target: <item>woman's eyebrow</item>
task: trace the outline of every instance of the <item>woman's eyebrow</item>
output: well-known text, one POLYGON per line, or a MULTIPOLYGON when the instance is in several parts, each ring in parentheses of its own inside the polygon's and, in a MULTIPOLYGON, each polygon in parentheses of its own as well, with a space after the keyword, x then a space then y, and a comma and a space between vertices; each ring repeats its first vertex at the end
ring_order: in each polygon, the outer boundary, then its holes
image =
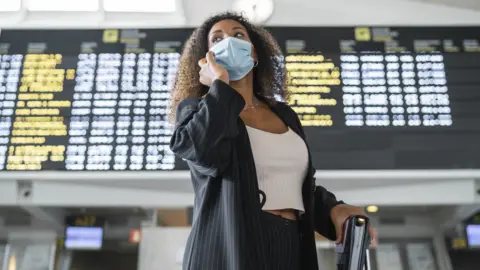
POLYGON ((222 32, 222 30, 218 29, 220 30, 216 30, 210 33, 210 36, 216 33, 222 32))
POLYGON ((234 27, 233 26, 232 30, 236 30, 239 29, 245 31, 246 31, 246 29, 242 27, 238 26, 234 27))

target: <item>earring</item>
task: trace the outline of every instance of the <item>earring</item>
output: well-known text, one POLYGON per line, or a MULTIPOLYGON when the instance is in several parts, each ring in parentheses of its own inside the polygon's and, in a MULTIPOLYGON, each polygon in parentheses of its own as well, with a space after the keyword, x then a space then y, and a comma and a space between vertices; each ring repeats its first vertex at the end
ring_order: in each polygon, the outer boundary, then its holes
POLYGON ((259 62, 257 61, 254 62, 254 67, 257 67, 259 62))

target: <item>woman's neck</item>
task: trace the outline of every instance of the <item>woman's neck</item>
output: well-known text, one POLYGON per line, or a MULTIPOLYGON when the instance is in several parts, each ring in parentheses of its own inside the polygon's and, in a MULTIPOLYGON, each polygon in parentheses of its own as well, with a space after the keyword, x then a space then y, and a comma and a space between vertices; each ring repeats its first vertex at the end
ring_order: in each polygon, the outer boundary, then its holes
POLYGON ((253 86, 253 79, 251 75, 251 73, 244 78, 238 81, 231 81, 230 84, 244 99, 247 106, 254 105, 256 104, 254 95, 253 86))

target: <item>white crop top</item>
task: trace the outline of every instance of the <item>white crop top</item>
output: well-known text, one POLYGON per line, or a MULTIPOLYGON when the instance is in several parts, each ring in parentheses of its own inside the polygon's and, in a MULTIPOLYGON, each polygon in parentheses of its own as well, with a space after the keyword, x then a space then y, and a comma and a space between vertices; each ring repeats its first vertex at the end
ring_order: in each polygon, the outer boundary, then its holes
POLYGON ((265 193, 265 203, 262 210, 296 209, 303 212, 304 208, 302 194, 302 187, 308 168, 308 153, 306 145, 302 138, 289 128, 287 132, 282 134, 276 134, 267 132, 247 126, 247 129, 252 149, 257 174, 259 189, 265 193))

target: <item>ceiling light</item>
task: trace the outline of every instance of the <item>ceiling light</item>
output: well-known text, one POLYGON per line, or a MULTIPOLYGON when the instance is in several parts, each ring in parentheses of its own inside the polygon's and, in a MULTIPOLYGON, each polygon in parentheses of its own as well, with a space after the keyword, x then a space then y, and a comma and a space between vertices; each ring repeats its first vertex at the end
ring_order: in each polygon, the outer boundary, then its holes
POLYGON ((378 210, 378 206, 372 205, 369 206, 368 205, 366 209, 368 213, 374 213, 378 212, 379 208, 378 210))
POLYGON ((104 10, 108 12, 138 12, 161 13, 171 13, 176 11, 176 0, 114 0, 103 0, 103 6, 104 10))
POLYGON ((6 12, 19 11, 21 8, 21 0, 0 0, 1 1, 0 8, 0 12, 6 12))
POLYGON ((26 6, 29 11, 66 11, 89 12, 99 11, 99 0, 80 0, 82 1, 76 0, 26 0, 26 6))

